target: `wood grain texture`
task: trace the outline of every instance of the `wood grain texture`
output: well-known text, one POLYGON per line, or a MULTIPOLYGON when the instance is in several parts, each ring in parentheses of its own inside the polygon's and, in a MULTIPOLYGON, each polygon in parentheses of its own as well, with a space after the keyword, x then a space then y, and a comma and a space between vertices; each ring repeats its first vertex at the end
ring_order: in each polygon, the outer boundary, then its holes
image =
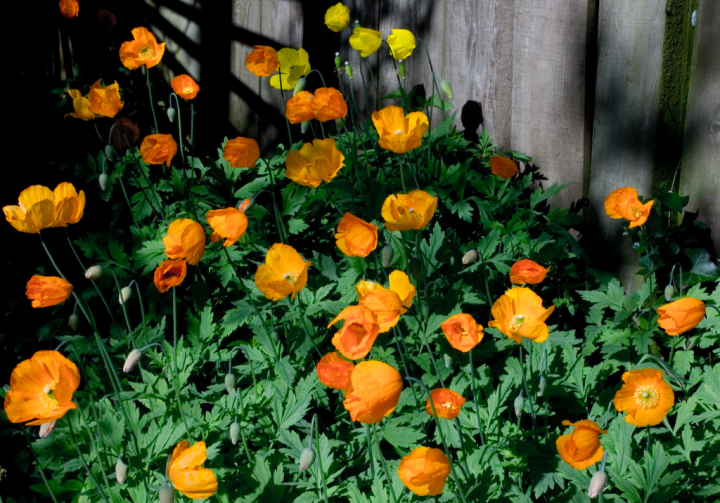
POLYGON ((621 221, 606 217, 603 200, 615 189, 627 186, 635 187, 639 195, 649 198, 654 156, 665 17, 665 0, 639 0, 632 2, 621 0, 602 0, 599 5, 598 36, 598 60, 594 117, 594 129, 590 189, 590 218, 597 226, 603 238, 611 244, 608 248, 609 253, 614 253, 613 262, 618 265, 615 272, 627 291, 631 290, 636 280, 637 255, 626 238, 622 237, 621 221))
POLYGON ((453 104, 459 109, 455 123, 459 130, 463 130, 460 111, 468 100, 480 101, 484 116, 484 126, 496 144, 509 149, 511 142, 511 124, 513 81, 513 46, 514 0, 487 0, 479 2, 464 0, 446 0, 443 63, 440 70, 447 81, 452 85, 454 94, 453 104))
POLYGON ((583 196, 583 163, 585 123, 585 62, 588 4, 587 0, 550 0, 543 2, 541 9, 534 0, 515 0, 513 51, 513 79, 511 145, 513 149, 530 155, 548 180, 542 184, 546 186, 565 183, 574 183, 554 197, 550 204, 566 206, 583 196))
MULTIPOLYGON (((231 41, 231 50, 230 71, 232 76, 253 93, 245 96, 244 100, 236 90, 230 90, 229 103, 229 118, 230 122, 240 135, 256 139, 261 137, 259 114, 253 111, 251 104, 254 95, 260 96, 260 79, 247 70, 245 63, 245 58, 253 49, 253 41, 246 39, 242 41, 235 40, 231 41)), ((249 32, 260 33, 261 2, 248 2, 241 0, 233 1, 232 21, 233 25, 249 32)))
POLYGON ((714 242, 716 254, 720 254, 720 56, 717 51, 720 40, 720 4, 715 0, 701 0, 698 6, 691 75, 683 150, 683 156, 680 186, 681 194, 690 196, 690 201, 686 211, 699 212, 698 219, 711 228, 711 236, 714 242))
MULTIPOLYGON (((381 50, 365 58, 360 58, 360 52, 355 50, 350 46, 349 39, 352 34, 356 19, 362 27, 378 30, 378 14, 379 0, 350 0, 344 3, 351 9, 351 20, 350 27, 340 32, 339 44, 335 51, 340 53, 341 64, 348 62, 353 69, 354 75, 352 81, 341 71, 340 77, 342 79, 345 92, 349 95, 350 91, 350 85, 352 85, 354 96, 362 117, 368 118, 376 108, 376 100, 375 91, 369 71, 368 65, 373 65, 373 70, 377 75, 378 59, 381 55, 381 50), (364 75, 365 81, 365 89, 362 79, 364 75), (363 74, 361 76, 361 64, 363 74), (365 95, 367 91, 367 102, 365 95)), ((332 85, 338 85, 336 77, 332 85)))

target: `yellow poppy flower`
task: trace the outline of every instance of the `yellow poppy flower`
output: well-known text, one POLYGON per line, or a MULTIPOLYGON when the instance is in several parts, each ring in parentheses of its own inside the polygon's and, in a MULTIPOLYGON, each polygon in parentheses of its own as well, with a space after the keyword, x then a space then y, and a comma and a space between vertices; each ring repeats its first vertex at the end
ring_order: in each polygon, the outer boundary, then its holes
POLYGON ((46 187, 38 185, 32 186, 22 191, 19 197, 19 205, 4 206, 3 211, 7 221, 18 231, 28 233, 37 233, 42 229, 54 227, 62 227, 78 222, 83 216, 85 204, 85 195, 83 191, 78 194, 72 184, 63 182, 53 191, 46 187))
POLYGON ((406 194, 400 194, 388 196, 382 206, 381 213, 386 223, 386 227, 389 231, 406 230, 414 229, 418 230, 424 228, 431 220, 437 208, 438 202, 438 198, 422 190, 416 190, 406 194))
POLYGON ((339 32, 349 26, 350 20, 350 9, 341 3, 339 3, 327 9, 325 16, 325 23, 328 28, 335 32, 339 32))
POLYGON ((544 322, 554 310, 554 305, 547 309, 542 306, 543 299, 528 288, 520 287, 508 290, 492 306, 491 313, 494 318, 488 325, 498 329, 508 337, 520 344, 523 338, 528 338, 537 343, 545 341, 549 335, 549 328, 544 322))
POLYGON ((391 49, 394 59, 399 60, 403 60, 411 55, 416 46, 416 38, 409 30, 401 29, 392 29, 392 34, 387 38, 387 42, 391 49))
POLYGON ((91 105, 90 100, 82 95, 81 91, 74 89, 68 90, 68 94, 73 100, 73 106, 74 112, 69 113, 64 116, 65 117, 71 116, 79 119, 87 121, 95 119, 95 114, 91 109, 90 111, 91 105))
POLYGON ((311 70, 308 53, 302 48, 298 50, 288 48, 284 48, 277 52, 277 57, 279 61, 279 69, 280 75, 273 75, 270 79, 270 85, 277 89, 281 89, 281 83, 280 76, 282 76, 282 90, 292 91, 296 83, 300 77, 307 74, 311 70))
POLYGON ((403 108, 395 106, 389 106, 379 111, 373 112, 372 119, 380 138, 379 143, 382 148, 398 153, 405 153, 421 146, 422 138, 426 132, 429 126, 429 121, 426 115, 421 112, 413 112, 405 116, 403 108))
POLYGON ((258 267, 254 279, 256 285, 268 299, 275 301, 291 295, 294 300, 296 295, 305 285, 307 281, 307 269, 311 265, 311 261, 304 261, 298 252, 292 246, 276 243, 269 249, 264 263, 258 267))
POLYGON ((399 270, 394 270, 389 276, 389 289, 397 293, 404 307, 410 308, 416 292, 415 286, 411 284, 407 274, 399 270))
POLYGON ((202 440, 191 447, 188 441, 180 441, 173 451, 168 468, 168 473, 175 488, 190 499, 198 499, 209 498, 218 491, 217 480, 213 472, 209 469, 201 466, 207 458, 206 451, 206 445, 202 440))
POLYGON ((358 27, 353 30, 353 34, 349 39, 350 45, 355 49, 361 51, 361 57, 365 58, 379 49, 382 41, 382 34, 378 31, 367 28, 358 27))
POLYGON ((286 159, 286 177, 301 185, 316 188, 320 185, 322 181, 330 182, 344 165, 344 155, 336 148, 334 139, 330 138, 324 140, 316 139, 311 143, 305 143, 299 151, 295 150, 288 153, 286 159))

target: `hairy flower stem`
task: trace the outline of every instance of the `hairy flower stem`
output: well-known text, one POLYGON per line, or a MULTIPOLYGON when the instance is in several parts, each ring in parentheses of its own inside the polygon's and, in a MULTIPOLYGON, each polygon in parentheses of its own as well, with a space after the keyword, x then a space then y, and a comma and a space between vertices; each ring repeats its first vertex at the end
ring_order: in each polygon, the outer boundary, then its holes
POLYGON ((307 309, 303 309, 303 305, 300 298, 299 293, 296 297, 299 309, 300 309, 300 316, 307 336, 310 340, 319 357, 322 358, 322 354, 319 349, 314 340, 308 328, 304 313, 307 309))
POLYGON ((467 503, 465 496, 454 469, 454 465, 452 461, 451 453, 446 444, 434 403, 432 400, 430 392, 426 385, 420 379, 406 377, 406 380, 419 384, 423 389, 432 408, 438 434, 440 437, 442 445, 449 462, 452 476, 456 485, 459 494, 463 503, 467 503))
POLYGON ((159 134, 159 129, 153 100, 149 72, 149 68, 145 65, 145 70, 147 82, 147 86, 149 95, 149 100, 153 117, 155 128, 155 132, 159 134))
MULTIPOLYGON (((123 301, 121 304, 122 309, 126 322, 128 331, 132 344, 132 349, 135 349, 137 346, 136 342, 134 338, 132 329, 131 325, 125 304, 123 301)), ((119 295, 122 296, 122 290, 113 269, 109 268, 111 272, 115 282, 117 290, 119 295)))
MULTIPOLYGON (((112 500, 112 493, 106 473, 102 458, 101 458, 99 449, 95 441, 95 437, 83 413, 78 400, 75 403, 79 414, 87 430, 92 446, 96 453, 100 467, 101 474, 102 474, 105 487, 112 500)), ((68 417, 68 422, 71 422, 69 418, 68 417)))
POLYGON ((120 184, 121 188, 122 191, 130 212, 132 218, 135 225, 138 226, 138 223, 135 217, 132 206, 128 197, 128 195, 126 189, 122 180, 122 177, 117 178, 120 184))
MULTIPOLYGON (((98 294, 106 308, 111 319, 113 324, 118 325, 107 302, 100 289, 95 281, 91 281, 98 294)), ((66 237, 71 249, 81 268, 84 273, 87 269, 83 263, 76 250, 70 238, 68 233, 67 228, 64 228, 66 237)))
POLYGON ((244 406, 243 402, 242 391, 240 388, 235 388, 235 396, 239 398, 238 402, 240 409, 240 423, 239 421, 241 437, 245 453, 248 460, 249 466, 252 466, 252 459, 249 451, 243 426, 244 416, 244 406))
POLYGON ((521 343, 519 346, 519 354, 521 370, 522 378, 524 387, 530 407, 531 415, 533 426, 533 430, 535 441, 539 444, 534 406, 532 398, 530 394, 526 379, 525 372, 523 357, 523 348, 521 343))
POLYGON ((372 445, 372 439, 371 439, 369 426, 368 424, 364 424, 366 434, 368 455, 370 459, 370 465, 372 478, 374 481, 376 476, 375 473, 375 462, 373 454, 372 445))
POLYGON ((397 503, 397 499, 395 495, 392 482, 387 466, 387 464, 381 451, 379 442, 375 426, 373 423, 372 428, 373 434, 375 438, 375 442, 377 449, 377 454, 381 462, 386 477, 387 483, 392 499, 393 503, 397 503))
POLYGON ((58 503, 58 501, 52 490, 52 489, 45 475, 41 464, 33 447, 29 437, 27 433, 27 427, 23 424, 21 428, 26 439, 29 449, 38 468, 38 470, 54 503, 58 503))
POLYGON ((72 421, 68 414, 68 424, 71 436, 72 441, 77 452, 81 462, 86 471, 92 480, 105 503, 109 503, 108 500, 94 475, 93 475, 86 462, 82 453, 81 452, 77 443, 72 425, 72 421))
POLYGON ((175 385, 178 403, 178 408, 185 425, 186 432, 192 444, 193 438, 191 432, 186 421, 185 415, 182 410, 181 403, 179 381, 179 377, 177 365, 178 358, 177 357, 177 337, 176 294, 176 288, 172 287, 173 297, 173 349, 174 353, 173 360, 174 375, 175 385))
POLYGON ((317 467, 319 479, 319 484, 322 483, 322 492, 325 503, 328 503, 327 487, 327 483, 322 462, 322 458, 319 437, 319 421, 317 418, 317 414, 314 414, 311 422, 310 437, 311 435, 310 442, 312 446, 313 433, 315 436, 315 446, 318 459, 317 467))
POLYGON ((268 161, 264 159, 261 159, 264 161, 268 171, 271 182, 271 191, 270 191, 273 203, 274 212, 276 223, 278 227, 278 232, 281 243, 285 244, 289 244, 288 237, 285 230, 278 208, 276 200, 275 191, 275 182, 271 167, 268 161))
MULTIPOLYGON (((413 377, 410 373, 407 365, 403 355, 403 350, 401 349, 399 339, 400 339, 399 330, 395 331, 397 327, 393 327, 392 329, 398 352, 401 358, 401 360, 406 377, 413 377)), ((410 387, 416 404, 416 409, 419 414, 421 411, 420 403, 415 392, 414 388, 410 387)), ((423 432, 424 430, 424 424, 423 426, 423 432)))
POLYGON ((472 356, 472 349, 470 349, 469 353, 469 360, 471 379, 471 388, 473 396, 473 402, 474 400, 479 433, 481 442, 481 446, 485 444, 485 442, 479 411, 478 402, 476 393, 474 373, 474 366, 472 356))
POLYGON ((403 193, 406 194, 408 193, 404 179, 403 168, 403 164, 402 159, 403 161, 403 157, 401 154, 398 158, 399 167, 401 182, 403 189, 403 193))
POLYGON ((132 281, 135 285, 138 297, 138 302, 140 307, 142 319, 143 330, 145 337, 145 344, 147 345, 149 344, 147 328, 146 327, 145 314, 143 302, 139 285, 136 281, 132 281))
MULTIPOLYGON (((427 133, 426 131, 428 142, 428 166, 427 173, 430 174, 431 162, 431 157, 430 134, 430 127, 432 127, 432 118, 433 110, 434 106, 432 104, 428 107, 429 119, 429 127, 427 133)), ((437 87, 435 78, 435 74, 431 59, 428 48, 422 39, 416 38, 423 46, 425 50, 429 64, 433 81, 433 88, 432 95, 434 96, 435 92, 437 92, 437 87)), ((431 103, 435 101, 432 99, 431 103)))
MULTIPOLYGON (((199 221, 197 210, 191 188, 191 183, 187 175, 187 169, 182 140, 183 138, 182 131, 180 107, 177 95, 174 92, 170 94, 169 102, 172 107, 172 99, 174 96, 178 112, 177 113, 179 141, 179 149, 181 154, 182 164, 182 171, 191 204, 196 221, 199 221)), ((189 167, 192 173, 192 166, 189 167)))

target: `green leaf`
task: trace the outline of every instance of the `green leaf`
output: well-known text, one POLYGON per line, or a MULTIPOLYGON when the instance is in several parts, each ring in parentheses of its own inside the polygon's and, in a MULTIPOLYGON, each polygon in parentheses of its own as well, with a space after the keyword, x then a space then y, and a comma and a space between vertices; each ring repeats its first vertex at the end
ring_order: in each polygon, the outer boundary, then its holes
POLYGON ((700 282, 713 281, 720 277, 717 265, 711 260, 707 249, 687 249, 683 252, 690 259, 692 266, 689 271, 683 270, 680 278, 680 268, 676 269, 677 279, 677 283, 687 287, 700 282))
POLYGON ((302 220, 298 219, 290 219, 288 222, 288 229, 289 233, 294 235, 299 234, 306 230, 310 226, 302 220))
POLYGON ((553 185, 546 189, 539 188, 534 191, 530 198, 530 208, 533 209, 541 202, 557 194, 563 189, 573 185, 571 182, 567 184, 557 185, 553 185))

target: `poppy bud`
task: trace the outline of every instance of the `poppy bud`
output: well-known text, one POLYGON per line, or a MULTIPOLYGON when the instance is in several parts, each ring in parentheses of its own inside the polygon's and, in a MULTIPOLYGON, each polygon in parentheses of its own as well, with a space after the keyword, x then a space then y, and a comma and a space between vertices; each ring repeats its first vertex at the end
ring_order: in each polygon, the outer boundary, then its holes
POLYGON ((176 110, 172 107, 170 107, 167 111, 167 115, 170 122, 173 123, 176 116, 176 110))
POLYGON ((669 284, 665 287, 664 291, 664 295, 666 299, 667 302, 671 302, 673 297, 675 293, 675 290, 671 283, 669 284))
POLYGON ((544 390, 546 389, 547 383, 545 376, 540 376, 538 387, 538 388, 537 396, 543 396, 544 390))
POLYGON ((255 199, 254 197, 252 198, 247 198, 241 202, 241 203, 238 208, 239 209, 244 212, 246 212, 253 208, 255 204, 255 199))
POLYGON ((298 93, 303 91, 305 89, 306 85, 306 80, 304 77, 300 77, 302 78, 299 78, 295 85, 293 93, 293 96, 297 95, 298 93))
POLYGON ((160 503, 173 503, 174 499, 174 493, 171 487, 168 486, 167 481, 159 491, 159 497, 160 503))
POLYGON ((104 148, 105 155, 107 159, 113 159, 114 155, 114 150, 112 146, 110 145, 106 145, 105 150, 104 148))
POLYGON ((236 381, 235 377, 232 373, 228 373, 225 377, 225 383, 228 393, 230 393, 234 390, 236 385, 236 381))
POLYGON ((450 369, 452 365, 453 359, 450 355, 446 354, 444 354, 444 359, 445 367, 448 369, 450 369))
POLYGON ((590 498, 594 498, 598 496, 602 491, 607 481, 607 476, 606 472, 602 471, 597 471, 593 476, 590 483, 588 490, 588 495, 590 498))
POLYGON ((351 80, 353 77, 353 73, 352 69, 349 64, 347 60, 345 63, 345 69, 346 73, 349 77, 351 80))
POLYGON ((132 294, 132 290, 128 287, 126 286, 121 289, 121 293, 119 295, 119 304, 123 304, 130 298, 132 294))
POLYGON ((127 460, 124 455, 120 455, 117 460, 115 469, 116 473, 116 476, 118 483, 122 484, 126 482, 127 478, 127 474, 128 468, 127 460))
POLYGON ((102 191, 105 191, 107 184, 108 177, 107 174, 103 173, 99 176, 98 180, 100 187, 102 191))
POLYGON ((41 438, 45 438, 49 436, 55 428, 56 424, 57 421, 52 421, 48 423, 46 423, 41 425, 39 429, 39 437, 41 438))
POLYGON ((233 445, 236 445, 238 441, 240 432, 240 427, 239 423, 235 422, 233 422, 230 427, 229 434, 231 441, 233 445))
POLYGON ((355 23, 354 28, 358 28, 361 27, 360 22, 359 24, 359 20, 356 20, 355 23))
POLYGON ((398 76, 404 79, 406 78, 406 70, 405 65, 403 60, 399 60, 398 63, 398 67, 397 72, 398 76))
POLYGON ((345 119, 343 118, 338 118, 340 119, 335 119, 335 124, 338 131, 340 131, 344 126, 345 128, 345 119))
POLYGON ((308 121, 304 121, 300 123, 301 127, 301 134, 305 134, 307 131, 309 127, 310 122, 308 121))
POLYGON ((514 402, 514 406, 515 412, 517 417, 520 418, 523 411, 524 405, 524 399, 521 392, 515 399, 514 402))
POLYGON ((307 447, 302 453, 300 459, 299 466, 299 470, 301 473, 308 469, 313 463, 315 458, 315 451, 311 447, 307 447))
POLYGON ((445 94, 448 99, 452 100, 453 98, 453 92, 451 87, 448 81, 447 81, 441 78, 440 87, 445 94))
POLYGON ((418 257, 410 258, 408 267, 410 275, 416 280, 418 279, 421 274, 422 267, 422 263, 418 257))
POLYGON ((382 249, 382 266, 386 268, 389 267, 394 255, 394 251, 392 247, 393 246, 387 245, 382 249))
POLYGON ((78 326, 79 320, 79 316, 75 314, 71 314, 68 320, 68 326, 74 331, 76 331, 78 326))
POLYGON ((337 53, 336 51, 334 61, 336 67, 338 71, 340 71, 342 67, 341 63, 341 59, 338 51, 337 53))
POLYGON ((98 265, 93 265, 85 272, 85 276, 86 278, 91 280, 95 280, 102 276, 102 267, 98 265))
POLYGON ((640 247, 640 243, 638 242, 634 242, 632 245, 632 246, 634 249, 638 249, 640 247))
POLYGON ((122 370, 126 373, 131 371, 140 359, 142 355, 142 351, 138 349, 133 349, 127 357, 122 370))
POLYGON ((476 250, 472 249, 465 253, 462 258, 462 264, 465 265, 471 264, 477 260, 479 255, 478 254, 476 250))

